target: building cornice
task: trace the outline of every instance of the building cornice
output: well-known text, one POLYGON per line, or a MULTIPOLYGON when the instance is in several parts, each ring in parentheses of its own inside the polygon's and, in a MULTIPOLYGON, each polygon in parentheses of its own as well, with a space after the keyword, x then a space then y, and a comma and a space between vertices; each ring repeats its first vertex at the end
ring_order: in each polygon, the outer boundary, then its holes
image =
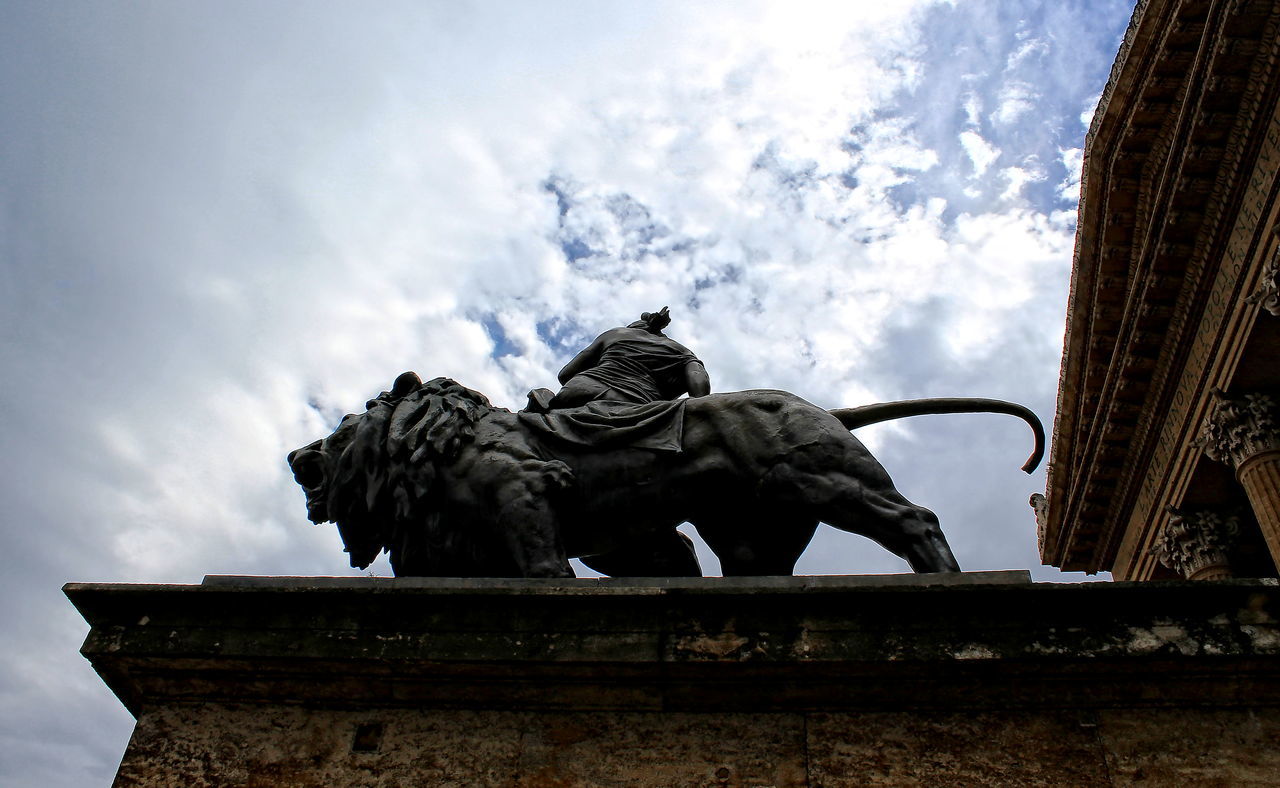
POLYGON ((1138 7, 1087 139, 1071 297, 1048 484, 1050 506, 1042 559, 1059 567, 1093 572, 1110 569, 1167 410, 1167 401, 1184 365, 1188 338, 1197 328, 1229 228, 1244 188, 1240 165, 1257 151, 1262 105, 1275 88, 1275 5, 1238 0, 1203 1, 1153 0, 1138 7))

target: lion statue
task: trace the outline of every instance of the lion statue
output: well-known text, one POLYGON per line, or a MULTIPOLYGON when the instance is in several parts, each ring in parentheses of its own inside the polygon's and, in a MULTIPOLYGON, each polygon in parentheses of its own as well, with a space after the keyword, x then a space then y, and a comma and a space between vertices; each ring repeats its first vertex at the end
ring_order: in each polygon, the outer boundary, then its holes
MULTIPOLYGON (((724 575, 790 575, 820 522, 868 537, 907 561, 915 572, 954 572, 960 569, 934 514, 898 494, 884 468, 848 430, 878 421, 923 413, 1004 412, 1025 418, 1036 433, 1036 449, 1024 470, 1033 470, 1043 453, 1043 427, 1029 410, 1013 403, 974 399, 916 400, 827 411, 783 391, 751 390, 661 403, 678 444, 662 450, 631 442, 609 447, 577 445, 544 428, 547 417, 495 408, 483 395, 444 377, 424 382, 405 372, 390 390, 369 401, 365 414, 348 414, 330 436, 290 453, 288 461, 305 494, 310 521, 336 523, 353 567, 365 568, 385 549, 396 576, 572 577, 571 556, 608 575, 701 576, 690 541, 675 528, 689 521, 719 558, 724 575)), ((578 415, 594 424, 592 413, 578 415)))

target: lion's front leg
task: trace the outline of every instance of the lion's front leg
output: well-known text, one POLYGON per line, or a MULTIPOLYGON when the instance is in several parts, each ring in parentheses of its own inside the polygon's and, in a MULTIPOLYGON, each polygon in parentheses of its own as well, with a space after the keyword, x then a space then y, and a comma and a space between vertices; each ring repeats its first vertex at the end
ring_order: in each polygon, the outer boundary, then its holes
POLYGON ((522 575, 528 577, 571 578, 575 576, 567 558, 553 501, 555 494, 572 482, 572 475, 569 467, 560 461, 513 460, 499 477, 493 498, 497 512, 496 525, 522 575))

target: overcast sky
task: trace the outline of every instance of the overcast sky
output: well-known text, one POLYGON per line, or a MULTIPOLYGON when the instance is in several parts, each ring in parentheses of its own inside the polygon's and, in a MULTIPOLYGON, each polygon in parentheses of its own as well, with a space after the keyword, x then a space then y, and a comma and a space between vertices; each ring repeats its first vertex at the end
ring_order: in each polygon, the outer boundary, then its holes
MULTIPOLYGON (((295 3, 291 2, 0 3, 0 398, 5 412, 0 481, 6 551, 0 645, 0 785, 107 785, 133 721, 76 651, 88 628, 58 590, 66 580, 197 583, 207 574, 351 574, 334 528, 311 526, 283 456, 319 436, 406 370, 454 378, 512 409, 599 332, 670 304, 670 334, 702 356, 717 390, 785 388, 827 408, 929 396, 987 396, 1024 402, 1052 426, 1083 137, 1133 5, 1127 0, 1014 0, 673 3, 295 3)), ((1031 448, 1027 427, 1009 416, 934 416, 859 431, 909 498, 936 511, 965 570, 1030 568, 1039 581, 1081 580, 1038 565, 1029 493, 1044 490, 1044 469, 1029 478, 1017 469, 1031 448)), ((907 566, 869 541, 824 528, 799 566, 800 573, 897 573, 907 566)))

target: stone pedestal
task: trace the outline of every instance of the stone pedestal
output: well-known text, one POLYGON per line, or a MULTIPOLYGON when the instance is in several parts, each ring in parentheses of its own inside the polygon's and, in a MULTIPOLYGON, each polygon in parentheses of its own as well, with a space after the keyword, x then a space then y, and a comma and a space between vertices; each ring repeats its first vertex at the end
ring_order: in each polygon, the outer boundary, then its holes
POLYGON ((561 581, 279 578, 209 578, 200 586, 67 585, 66 592, 93 627, 82 651, 139 721, 115 781, 117 786, 393 786, 397 785, 600 786, 1094 785, 1145 779, 1150 784, 1267 784, 1280 770, 1280 587, 1273 582, 1034 585, 1020 572, 888 577, 561 581))

